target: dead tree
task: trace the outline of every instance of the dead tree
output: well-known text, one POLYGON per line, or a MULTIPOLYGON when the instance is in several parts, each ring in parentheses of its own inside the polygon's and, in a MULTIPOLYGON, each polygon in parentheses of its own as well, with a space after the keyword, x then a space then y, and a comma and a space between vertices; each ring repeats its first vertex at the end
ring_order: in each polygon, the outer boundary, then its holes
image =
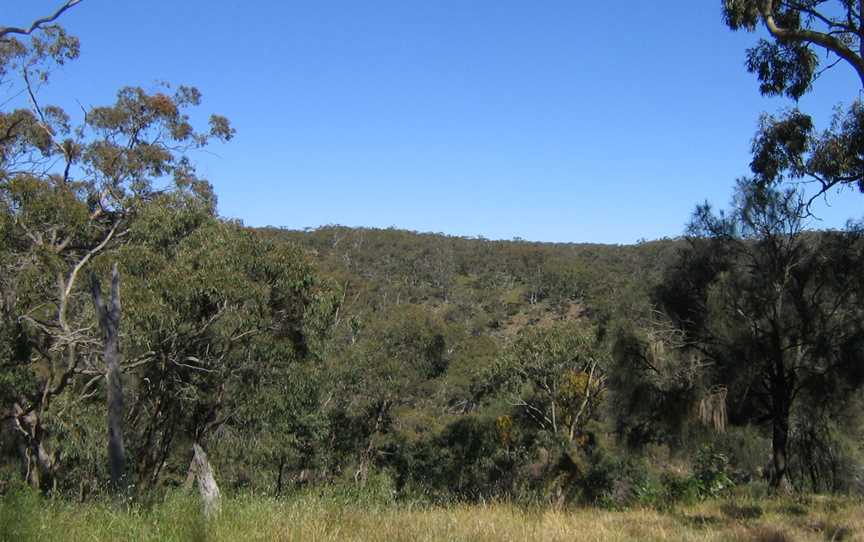
POLYGON ((104 342, 104 359, 106 368, 107 388, 108 448, 109 465, 112 488, 116 491, 123 490, 125 475, 125 454, 123 440, 123 428, 124 410, 119 349, 119 330, 121 311, 119 289, 119 273, 116 262, 112 268, 111 295, 107 305, 102 298, 100 280, 93 274, 91 284, 93 300, 104 342))
POLYGON ((221 494, 215 479, 212 468, 207 458, 206 454, 199 444, 195 443, 193 446, 193 456, 187 476, 186 487, 189 490, 197 477, 199 493, 202 499, 204 515, 208 518, 218 514, 221 509, 221 494))

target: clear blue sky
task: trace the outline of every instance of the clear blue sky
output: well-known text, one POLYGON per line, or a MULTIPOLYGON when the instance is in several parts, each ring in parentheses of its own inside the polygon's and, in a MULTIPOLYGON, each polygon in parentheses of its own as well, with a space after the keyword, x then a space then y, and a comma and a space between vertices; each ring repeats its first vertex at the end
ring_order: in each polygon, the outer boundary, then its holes
MULTIPOLYGON (((755 78, 744 70, 744 50, 757 36, 727 31, 720 18, 720 1, 604 2, 482 0, 268 1, 148 1, 86 0, 61 20, 82 41, 82 57, 57 74, 47 95, 69 108, 107 103, 121 85, 153 87, 156 80, 195 85, 205 94, 201 113, 218 112, 231 118, 238 132, 234 142, 194 156, 201 172, 215 185, 221 214, 255 226, 314 227, 327 224, 402 228, 490 238, 625 243, 680 234, 695 204, 706 199, 721 206, 728 201, 735 178, 747 173, 750 143, 760 112, 792 106, 790 101, 760 97, 755 78)), ((837 102, 849 102, 857 93, 857 79, 840 67, 822 78, 800 106, 825 123, 837 102)), ((820 227, 833 227, 862 214, 862 196, 848 192, 831 198, 820 227)), ((24 23, 53 9, 61 0, 6 1, 0 12, 4 23, 24 23)))

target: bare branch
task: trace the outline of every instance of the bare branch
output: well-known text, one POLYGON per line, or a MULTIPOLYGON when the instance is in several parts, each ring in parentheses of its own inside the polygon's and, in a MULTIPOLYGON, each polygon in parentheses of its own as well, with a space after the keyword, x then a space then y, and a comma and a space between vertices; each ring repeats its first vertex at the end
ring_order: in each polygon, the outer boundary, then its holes
POLYGON ((117 220, 101 243, 92 249, 75 265, 68 278, 63 293, 58 314, 60 323, 64 330, 68 328, 66 321, 66 310, 68 306, 68 301, 73 289, 77 276, 80 271, 89 261, 94 256, 103 250, 108 244, 114 236, 119 226, 121 221, 117 220))
POLYGON ((35 20, 30 26, 29 28, 11 27, 0 27, 0 39, 12 34, 25 35, 30 35, 38 29, 57 20, 64 12, 82 2, 84 0, 69 0, 55 11, 52 15, 35 20))
POLYGON ((25 68, 23 71, 23 77, 30 100, 40 120, 39 125, 46 133, 52 142, 64 156, 66 160, 66 164, 64 174, 64 181, 68 181, 69 171, 72 163, 72 159, 67 150, 62 144, 55 139, 54 134, 47 122, 43 112, 36 98, 35 93, 32 87, 28 72, 25 68))

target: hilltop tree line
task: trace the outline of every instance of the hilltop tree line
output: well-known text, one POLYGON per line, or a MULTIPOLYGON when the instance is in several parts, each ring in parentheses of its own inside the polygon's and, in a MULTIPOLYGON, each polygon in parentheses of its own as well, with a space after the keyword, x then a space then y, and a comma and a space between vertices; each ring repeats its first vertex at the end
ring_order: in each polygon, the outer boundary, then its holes
MULTIPOLYGON (((812 199, 841 187, 861 188, 861 105, 854 100, 824 133, 800 110, 764 117, 753 143, 752 173, 738 181, 728 210, 699 204, 683 237, 623 246, 536 243, 333 226, 307 231, 249 228, 218 216, 213 187, 195 172, 193 154, 215 140, 229 141, 235 133, 227 118, 213 114, 203 128, 192 121, 203 97, 194 87, 122 88, 111 105, 70 112, 40 100, 53 69, 77 58, 80 43, 56 22, 77 0, 26 27, 0 27, 0 88, 9 93, 0 112, 0 494, 19 482, 42 492, 84 500, 112 493, 143 500, 188 482, 194 447, 207 452, 223 490, 284 494, 301 489, 372 492, 382 497, 432 500, 506 498, 619 506, 714 496, 737 484, 764 484, 778 491, 864 491, 862 392, 864 381, 864 238, 857 222, 837 231, 810 231, 812 199)), ((799 97, 812 88, 823 48, 860 72, 861 14, 855 2, 755 2, 723 1, 724 21, 733 29, 767 28, 768 35, 747 53, 747 68, 758 76, 761 92, 799 97)))

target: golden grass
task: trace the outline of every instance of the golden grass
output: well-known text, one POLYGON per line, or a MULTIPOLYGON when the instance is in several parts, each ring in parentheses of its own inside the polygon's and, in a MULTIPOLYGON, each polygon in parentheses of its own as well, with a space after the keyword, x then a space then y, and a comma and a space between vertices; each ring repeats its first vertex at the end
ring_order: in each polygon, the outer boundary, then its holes
POLYGON ((0 540, 100 540, 327 541, 574 541, 668 540, 695 541, 826 541, 864 541, 864 502, 835 497, 813 497, 802 500, 742 500, 716 501, 669 510, 639 509, 619 512, 587 508, 567 510, 527 508, 504 504, 423 507, 406 505, 379 505, 339 504, 330 499, 307 496, 281 500, 258 497, 242 497, 226 500, 221 515, 209 522, 204 521, 194 500, 176 496, 148 510, 118 511, 111 506, 97 504, 79 505, 28 498, 23 502, 0 502, 0 540))

